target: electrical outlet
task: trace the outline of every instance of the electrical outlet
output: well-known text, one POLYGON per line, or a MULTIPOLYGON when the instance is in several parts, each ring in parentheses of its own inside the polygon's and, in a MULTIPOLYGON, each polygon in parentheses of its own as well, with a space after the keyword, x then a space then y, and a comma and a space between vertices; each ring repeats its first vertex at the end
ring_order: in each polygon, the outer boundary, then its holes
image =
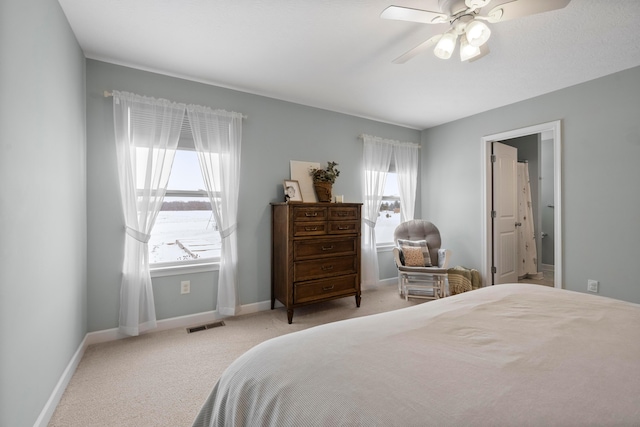
POLYGON ((190 281, 181 281, 181 294, 189 294, 190 292, 190 281))
POLYGON ((587 285, 587 290, 590 292, 598 293, 598 289, 599 283, 598 281, 589 279, 587 285))

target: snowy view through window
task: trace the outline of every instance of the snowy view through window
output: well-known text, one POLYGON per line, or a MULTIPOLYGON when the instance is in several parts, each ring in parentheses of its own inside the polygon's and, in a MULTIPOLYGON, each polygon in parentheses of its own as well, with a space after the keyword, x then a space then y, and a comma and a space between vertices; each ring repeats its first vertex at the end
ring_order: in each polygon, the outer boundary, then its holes
POLYGON ((210 204, 200 170, 196 152, 188 150, 178 150, 175 156, 167 191, 162 208, 156 220, 149 243, 150 263, 155 264, 197 261, 206 261, 220 256, 220 239, 212 212, 210 204), (197 192, 200 194, 189 193, 190 197, 182 196, 184 191, 197 192))
POLYGON ((396 228, 400 223, 400 200, 396 173, 389 172, 387 175, 383 197, 375 229, 376 235, 376 241, 377 245, 393 243, 393 234, 396 228))

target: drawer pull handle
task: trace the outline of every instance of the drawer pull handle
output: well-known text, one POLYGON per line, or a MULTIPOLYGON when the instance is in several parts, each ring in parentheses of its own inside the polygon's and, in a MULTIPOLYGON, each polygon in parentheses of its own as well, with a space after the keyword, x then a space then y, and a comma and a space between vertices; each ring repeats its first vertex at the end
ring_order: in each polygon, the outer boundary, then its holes
POLYGON ((337 212, 338 216, 344 217, 349 215, 349 213, 347 212, 338 212, 338 214, 337 212))
POLYGON ((323 246, 322 249, 324 251, 331 250, 333 249, 333 245, 329 245, 331 246, 323 246))
POLYGON ((348 226, 338 226, 338 230, 347 230, 351 228, 348 226))
POLYGON ((317 225, 316 227, 305 227, 305 231, 317 231, 318 229, 317 225))
POLYGON ((305 215, 307 217, 317 217, 318 215, 318 213, 316 212, 306 212, 305 215))
POLYGON ((330 266, 323 266, 320 268, 324 271, 332 270, 334 268, 333 265, 328 265, 330 266))
POLYGON ((329 291, 333 289, 334 289, 334 285, 330 285, 332 286, 327 286, 322 288, 323 291, 329 291))

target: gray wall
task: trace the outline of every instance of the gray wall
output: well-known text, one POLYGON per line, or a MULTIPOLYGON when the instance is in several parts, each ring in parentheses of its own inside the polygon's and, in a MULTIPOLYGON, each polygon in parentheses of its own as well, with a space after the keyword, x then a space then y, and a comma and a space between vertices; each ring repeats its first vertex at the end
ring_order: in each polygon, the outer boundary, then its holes
POLYGON ((640 241, 640 192, 635 188, 640 179, 640 73, 640 67, 628 70, 528 100, 423 131, 422 138, 423 215, 437 224, 443 235, 443 244, 454 251, 453 263, 480 269, 482 225, 481 220, 481 180, 482 137, 488 135, 562 119, 562 168, 563 288, 586 292, 587 279, 600 280, 600 295, 640 303, 640 281, 637 275, 637 246, 640 241))
POLYGON ((0 4, 0 282, 0 426, 30 426, 34 424, 66 367, 86 334, 86 195, 84 58, 57 0, 3 0, 0 4))
MULTIPOLYGON (((380 280, 391 279, 396 279, 398 274, 394 259, 392 249, 388 248, 382 250, 378 252, 379 272, 379 276, 380 280)), ((420 216, 416 215, 416 219, 420 219, 420 216)), ((417 206, 416 208, 418 209, 421 207, 417 206)))
MULTIPOLYGON (((231 90, 87 59, 87 122, 88 252, 88 329, 93 331, 115 328, 118 321, 120 276, 123 253, 124 225, 118 191, 113 130, 112 99, 103 97, 103 90, 120 90, 240 112, 249 116, 243 125, 242 165, 238 230, 240 263, 239 280, 239 296, 242 305, 270 301, 270 202, 283 201, 282 180, 289 177, 289 160, 326 162, 332 160, 338 162, 341 173, 334 187, 335 194, 344 194, 345 201, 361 202, 362 141, 357 138, 363 133, 410 142, 420 142, 419 131, 231 90)), ((214 310, 216 306, 217 272, 153 278, 157 317, 161 319, 214 310), (191 294, 179 295, 180 280, 191 279, 191 294)))

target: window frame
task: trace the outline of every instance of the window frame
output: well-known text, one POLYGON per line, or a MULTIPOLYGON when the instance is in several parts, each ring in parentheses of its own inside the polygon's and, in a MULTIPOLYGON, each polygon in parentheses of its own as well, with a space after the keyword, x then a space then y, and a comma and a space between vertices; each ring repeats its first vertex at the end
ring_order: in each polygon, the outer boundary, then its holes
MULTIPOLYGON (((181 260, 161 262, 155 263, 149 262, 149 265, 151 277, 160 277, 196 273, 218 271, 220 266, 220 256, 210 258, 187 260, 181 260)), ((209 196, 206 190, 187 190, 167 189, 163 200, 169 197, 181 197, 202 198, 210 202, 209 196)), ((187 136, 185 144, 185 128, 183 124, 183 133, 176 151, 188 151, 195 152, 191 138, 187 136)), ((213 197, 219 197, 221 192, 215 192, 213 197)))

